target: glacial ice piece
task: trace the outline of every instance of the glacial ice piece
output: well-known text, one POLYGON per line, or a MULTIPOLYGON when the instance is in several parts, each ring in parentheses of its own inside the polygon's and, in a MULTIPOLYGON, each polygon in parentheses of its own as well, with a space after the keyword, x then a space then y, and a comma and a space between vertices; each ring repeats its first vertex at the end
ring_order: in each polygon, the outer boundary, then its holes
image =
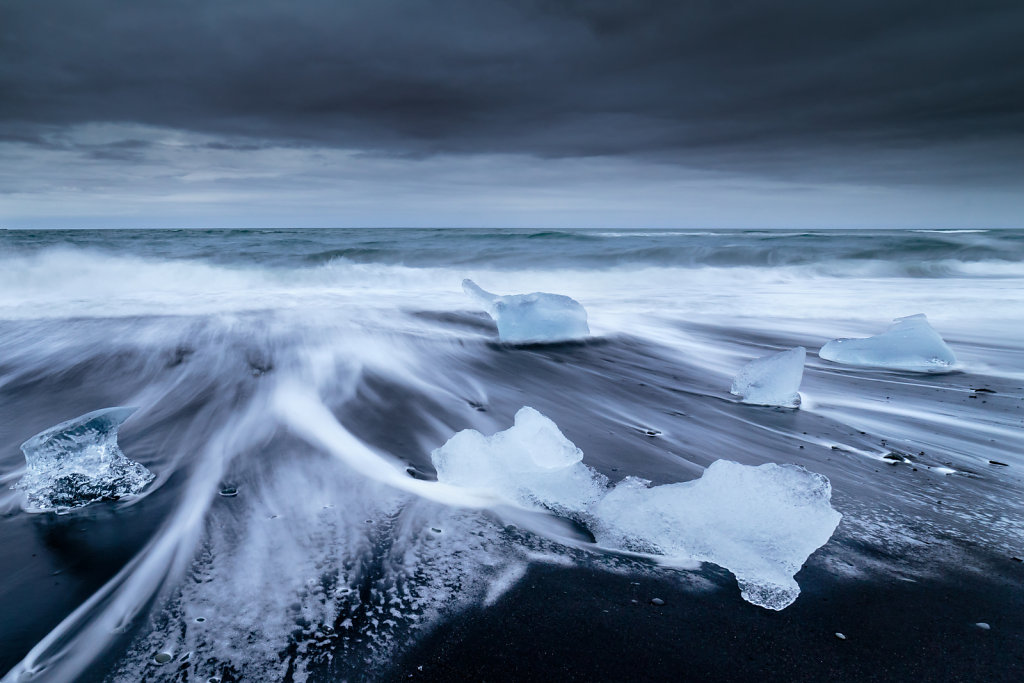
POLYGON ((798 392, 802 378, 806 351, 805 347, 799 346, 791 349, 753 360, 744 366, 732 382, 731 393, 740 397, 743 402, 758 405, 790 407, 798 407, 802 401, 798 392))
POLYGON ((609 491, 607 478, 581 462, 583 453, 559 431, 555 424, 537 411, 526 406, 517 413, 514 426, 489 438, 474 430, 462 430, 431 454, 439 482, 485 491, 529 507, 539 506, 587 525, 599 544, 607 548, 660 555, 681 564, 695 560, 716 563, 736 575, 744 600, 772 610, 782 610, 796 599, 800 589, 793 577, 812 553, 828 541, 842 516, 830 506, 831 488, 828 478, 794 465, 767 464, 755 467, 724 460, 713 462, 699 480, 651 487, 646 480, 628 477, 609 491))
POLYGON ((840 339, 830 341, 819 349, 818 355, 823 359, 843 364, 865 367, 877 367, 922 372, 939 372, 947 370, 956 363, 955 355, 929 323, 923 313, 895 319, 885 332, 868 338, 840 339))
POLYGON ((512 427, 488 437, 475 430, 468 429, 458 432, 442 446, 432 452, 431 457, 439 482, 490 492, 528 506, 540 506, 561 514, 572 515, 580 513, 604 494, 608 479, 581 463, 584 453, 562 434, 555 423, 531 407, 523 407, 517 413, 512 427))
POLYGON ((113 500, 138 493, 155 477, 148 469, 124 456, 116 443, 118 427, 137 409, 125 407, 113 407, 92 412, 54 426, 27 440, 21 447, 26 459, 26 473, 13 487, 25 491, 27 499, 26 510, 63 512, 98 501, 113 500))
POLYGON ((629 476, 618 484, 591 510, 597 520, 596 539, 600 544, 656 554, 710 562, 724 567, 736 576, 743 599, 767 609, 781 610, 793 603, 800 591, 794 577, 810 554, 827 542, 843 516, 830 506, 831 487, 827 478, 795 465, 766 464, 754 467, 720 459, 712 463, 698 480, 648 488, 649 482, 629 476))
POLYGON ((502 296, 485 291, 468 278, 463 281, 463 290, 483 305, 497 324, 500 340, 512 343, 553 342, 584 338, 590 334, 586 311, 582 305, 568 296, 538 292, 527 294, 502 296))

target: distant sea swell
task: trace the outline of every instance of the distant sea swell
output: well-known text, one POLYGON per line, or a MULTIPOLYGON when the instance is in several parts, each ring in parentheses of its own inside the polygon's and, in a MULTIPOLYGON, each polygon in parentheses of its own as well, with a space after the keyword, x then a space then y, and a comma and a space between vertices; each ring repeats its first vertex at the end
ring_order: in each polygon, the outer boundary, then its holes
MULTIPOLYGON (((307 230, 0 231, 0 245, 8 255, 25 254, 58 246, 97 250, 117 254, 279 266, 315 264, 341 259, 353 262, 426 267, 459 265, 498 268, 595 268, 621 266, 716 267, 756 266, 771 267, 855 262, 1012 263, 1024 262, 1024 232, 1007 230, 824 231, 818 232, 758 231, 554 231, 453 229, 449 230, 324 229, 307 230)), ((926 270, 905 272, 909 276, 925 276, 926 270)))

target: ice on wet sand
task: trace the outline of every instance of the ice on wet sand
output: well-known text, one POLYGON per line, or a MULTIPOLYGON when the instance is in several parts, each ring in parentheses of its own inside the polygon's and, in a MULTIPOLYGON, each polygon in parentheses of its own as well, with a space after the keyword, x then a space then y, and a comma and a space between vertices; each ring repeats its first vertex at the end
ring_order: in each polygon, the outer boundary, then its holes
POLYGON ((118 427, 134 412, 135 408, 116 407, 94 411, 50 428, 26 441, 21 447, 26 460, 26 473, 14 487, 26 493, 26 510, 62 512, 103 500, 112 500, 139 493, 155 476, 144 466, 127 458, 117 446, 118 427))
POLYGON ((947 370, 956 363, 956 357, 938 333, 932 328, 923 313, 895 319, 885 332, 868 338, 838 339, 830 341, 821 348, 818 354, 822 359, 838 363, 857 366, 887 368, 921 372, 933 372, 947 370))
POLYGON ((646 481, 630 477, 619 483, 593 510, 597 523, 594 535, 600 544, 674 557, 712 562, 735 574, 744 600, 772 610, 782 610, 795 600, 800 591, 794 576, 812 553, 828 541, 842 517, 830 506, 831 488, 827 478, 795 465, 766 464, 754 467, 720 459, 712 463, 698 480, 650 487, 646 481))
POLYGON ((830 538, 842 516, 830 506, 831 488, 828 479, 798 466, 769 464, 754 467, 723 460, 712 463, 699 480, 651 487, 646 481, 629 476, 609 491, 607 479, 582 462, 583 453, 561 433, 552 421, 528 406, 517 412, 514 427, 487 437, 474 430, 462 430, 431 455, 440 482, 484 490, 528 506, 537 506, 573 517, 588 526, 600 545, 608 548, 649 553, 682 563, 694 560, 713 562, 735 574, 745 599, 764 608, 780 610, 792 603, 800 592, 794 576, 810 555, 830 538))
POLYGON ((798 407, 801 401, 798 391, 803 374, 806 350, 803 346, 791 349, 754 360, 745 365, 736 376, 732 384, 731 393, 740 397, 743 402, 752 404, 788 407, 798 407))
POLYGON ((487 492, 527 506, 537 505, 564 514, 580 513, 604 494, 607 482, 604 477, 582 463, 583 452, 562 434, 555 423, 531 407, 523 407, 517 413, 512 428, 487 436, 470 429, 460 431, 441 447, 434 450, 430 456, 440 482, 487 492))
POLYGON ((497 324, 500 339, 505 342, 516 343, 556 342, 583 338, 590 335, 586 311, 581 304, 568 296, 538 292, 527 294, 501 296, 485 291, 469 279, 463 281, 463 290, 482 305, 497 324))

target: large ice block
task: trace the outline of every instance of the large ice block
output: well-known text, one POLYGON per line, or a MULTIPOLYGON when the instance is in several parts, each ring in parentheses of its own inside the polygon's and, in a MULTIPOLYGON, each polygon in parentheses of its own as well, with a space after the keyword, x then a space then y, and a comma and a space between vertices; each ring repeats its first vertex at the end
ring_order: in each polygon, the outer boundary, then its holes
POLYGON ((26 460, 26 473, 13 487, 26 493, 26 510, 62 512, 103 500, 113 500, 138 493, 155 477, 148 469, 124 456, 117 444, 118 427, 137 409, 124 407, 115 407, 92 412, 54 426, 27 440, 21 447, 26 460))
POLYGON ((743 402, 752 404, 788 407, 798 407, 801 401, 799 389, 803 374, 806 350, 803 346, 791 349, 753 360, 744 366, 732 382, 731 393, 740 397, 743 402))
POLYGON ((768 609, 780 610, 792 603, 800 592, 794 576, 812 552, 828 541, 842 516, 830 506, 831 488, 828 479, 798 466, 771 464, 748 466, 721 459, 711 464, 699 480, 651 487, 647 481, 628 477, 609 491, 607 478, 582 463, 583 453, 561 433, 552 421, 528 406, 518 412, 513 427, 488 437, 474 430, 463 430, 431 454, 439 482, 485 491, 528 507, 538 507, 568 516, 588 527, 599 544, 607 548, 665 556, 667 561, 683 564, 696 560, 716 563, 736 575, 744 599, 768 609))
POLYGON ((463 281, 463 290, 482 305, 497 324, 500 340, 512 343, 556 342, 583 338, 590 335, 586 311, 581 304, 568 296, 538 292, 516 295, 498 295, 485 291, 468 278, 463 281))
POLYGON ((929 324, 924 313, 895 319, 885 332, 868 338, 838 339, 827 342, 817 353, 822 359, 843 364, 865 367, 879 367, 921 372, 940 372, 950 369, 956 362, 956 357, 941 337, 929 324))
POLYGON ((600 544, 685 559, 705 561, 724 567, 736 576, 744 600, 772 610, 782 610, 794 601, 800 592, 794 577, 811 553, 828 541, 842 517, 830 505, 831 487, 827 478, 795 465, 766 464, 754 467, 720 459, 712 463, 696 481, 649 487, 645 480, 629 477, 620 482, 592 511, 597 520, 596 539, 600 544))

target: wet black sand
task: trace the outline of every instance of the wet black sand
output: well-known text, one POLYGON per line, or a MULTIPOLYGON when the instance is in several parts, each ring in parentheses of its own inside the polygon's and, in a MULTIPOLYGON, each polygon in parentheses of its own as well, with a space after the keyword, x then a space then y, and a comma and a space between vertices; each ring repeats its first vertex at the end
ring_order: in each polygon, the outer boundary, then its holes
MULTIPOLYGON (((469 389, 457 401, 366 372, 359 380, 354 400, 332 406, 341 422, 361 438, 430 475, 428 443, 439 445, 459 428, 506 428, 517 408, 529 404, 548 416, 586 453, 585 462, 615 481, 630 473, 661 483, 691 479, 719 457, 754 464, 771 461, 797 463, 832 479, 835 507, 846 515, 834 537, 796 576, 803 592, 793 605, 778 614, 744 603, 730 573, 706 564, 700 572, 715 588, 698 592, 687 586, 687 575, 667 570, 619 573, 584 562, 574 567, 536 566, 492 607, 475 607, 444 618, 427 634, 414 633, 394 651, 393 669, 370 663, 358 674, 366 680, 1021 680, 1024 676, 1024 569, 1020 547, 965 543, 977 521, 963 514, 986 506, 985 524, 1020 511, 1017 465, 1002 469, 979 461, 966 467, 953 425, 944 434, 906 417, 907 432, 955 446, 924 449, 888 430, 865 431, 811 410, 791 411, 741 405, 728 395, 727 380, 637 338, 622 335, 583 343, 514 348, 482 340, 456 348, 424 342, 423 353, 438 359, 438 373, 468 379, 466 386, 487 386, 486 401, 469 389), (886 442, 909 451, 921 467, 887 464, 852 451, 884 449, 886 442), (946 477, 928 471, 958 456, 959 475, 946 477), (864 560, 864 574, 852 579, 835 570, 836 565, 856 567, 864 560), (892 531, 914 537, 900 546, 892 531)), ((197 359, 149 364, 142 355, 84 357, 62 373, 29 376, 0 390, 0 442, 11 466, 19 461, 18 444, 42 428, 103 405, 117 405, 143 385, 192 373, 161 410, 126 424, 121 441, 124 452, 155 469, 171 450, 197 451, 236 402, 274 378, 283 340, 272 340, 265 350, 267 370, 254 375, 247 344, 205 367, 197 359)), ((151 496, 132 507, 97 506, 62 517, 10 513, 0 524, 3 618, 0 622, 0 673, 9 670, 54 626, 129 561, 173 508, 190 463, 186 458, 181 470, 151 496)), ((1015 421, 1022 405, 1019 385, 964 373, 931 377, 842 369, 810 358, 804 384, 811 395, 838 386, 849 395, 902 408, 946 410, 1015 421), (995 394, 971 391, 985 385, 995 394)), ((102 680, 114 667, 127 642, 114 642, 81 680, 102 680)), ((704 332, 757 354, 769 340, 722 329, 704 332)), ((772 335, 771 344, 812 344, 816 340, 772 335)), ((314 670, 312 681, 339 681, 337 671, 314 670)), ((153 680, 177 680, 168 668, 153 670, 153 680)), ((262 458, 288 450, 275 442, 262 458)), ((478 316, 454 316, 470 326, 478 316)))
POLYGON ((384 677, 390 680, 571 681, 687 680, 702 681, 770 680, 776 681, 872 680, 877 681, 1020 681, 1024 669, 1024 566, 1007 558, 991 558, 999 573, 984 581, 976 575, 946 575, 940 580, 838 582, 811 562, 797 576, 803 591, 793 606, 776 613, 742 602, 734 583, 724 571, 704 570, 717 584, 713 591, 683 591, 671 575, 638 577, 592 570, 536 566, 491 608, 471 611, 447 622, 422 641, 384 677), (654 597, 666 601, 661 607, 649 603, 654 597), (977 627, 977 622, 989 623, 990 631, 977 627))

